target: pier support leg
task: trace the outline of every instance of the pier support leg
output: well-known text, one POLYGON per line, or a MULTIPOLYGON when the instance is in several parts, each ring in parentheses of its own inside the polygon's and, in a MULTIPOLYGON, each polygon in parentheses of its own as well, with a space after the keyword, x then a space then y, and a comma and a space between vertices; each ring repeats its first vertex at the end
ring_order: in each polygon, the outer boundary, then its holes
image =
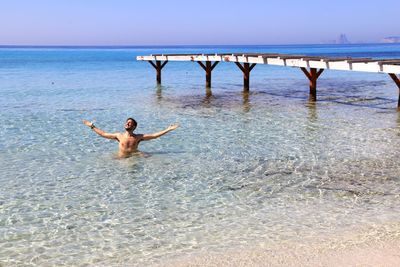
POLYGON ((157 84, 161 84, 161 71, 167 63, 169 61, 164 61, 162 64, 161 61, 157 61, 159 60, 155 61, 155 63, 151 61, 147 61, 156 69, 156 76, 157 84))
POLYGON ((252 69, 256 66, 256 63, 254 63, 250 65, 250 63, 243 63, 243 66, 241 63, 237 62, 234 63, 242 70, 243 74, 244 87, 244 91, 249 91, 250 85, 250 73, 252 69))
POLYGON ((219 62, 217 61, 213 63, 211 61, 207 61, 206 60, 205 65, 200 61, 197 61, 198 64, 205 70, 206 74, 206 88, 210 88, 211 86, 211 75, 212 71, 216 66, 219 62))
POLYGON ((309 100, 314 101, 318 100, 317 99, 317 80, 324 70, 325 69, 321 69, 317 70, 316 68, 310 68, 310 70, 309 72, 306 68, 302 67, 301 69, 308 79, 309 79, 310 83, 310 91, 309 100))
POLYGON ((398 87, 399 91, 398 101, 397 110, 400 111, 400 76, 399 78, 396 74, 390 73, 389 74, 390 78, 391 77, 398 87))

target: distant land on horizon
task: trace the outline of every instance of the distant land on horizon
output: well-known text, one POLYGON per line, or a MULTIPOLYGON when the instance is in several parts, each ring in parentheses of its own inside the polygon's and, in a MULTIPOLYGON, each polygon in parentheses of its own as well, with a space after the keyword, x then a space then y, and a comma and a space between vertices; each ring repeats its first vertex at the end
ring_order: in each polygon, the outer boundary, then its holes
MULTIPOLYGON (((362 41, 356 42, 352 42, 348 39, 346 34, 340 34, 336 39, 325 41, 320 43, 323 44, 368 44, 365 42, 360 42, 362 41)), ((400 43, 400 36, 388 36, 390 37, 385 37, 378 42, 379 43, 384 43, 388 44, 391 43, 400 43)))
POLYGON ((347 34, 340 34, 335 40, 331 40, 323 42, 321 43, 324 44, 351 44, 351 43, 348 39, 346 35, 347 34))
POLYGON ((387 37, 383 38, 381 42, 384 43, 400 43, 400 36, 390 36, 392 37, 387 37))

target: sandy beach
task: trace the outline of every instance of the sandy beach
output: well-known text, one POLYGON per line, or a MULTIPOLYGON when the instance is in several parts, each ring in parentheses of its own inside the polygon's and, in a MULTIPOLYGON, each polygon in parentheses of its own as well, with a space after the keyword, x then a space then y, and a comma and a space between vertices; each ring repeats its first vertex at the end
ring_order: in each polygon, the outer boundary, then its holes
POLYGON ((171 259, 162 263, 158 266, 264 266, 400 266, 400 233, 397 226, 390 225, 388 230, 387 226, 365 230, 356 234, 348 234, 339 236, 325 240, 311 242, 307 241, 303 243, 290 243, 283 245, 250 248, 230 249, 224 251, 200 253, 178 258, 171 259))
POLYGON ((220 253, 196 256, 191 258, 187 258, 169 262, 159 266, 399 266, 400 262, 400 242, 398 241, 372 243, 360 245, 351 248, 329 249, 325 249, 317 247, 295 247, 267 250, 260 249, 249 251, 231 251, 224 253, 220 253))

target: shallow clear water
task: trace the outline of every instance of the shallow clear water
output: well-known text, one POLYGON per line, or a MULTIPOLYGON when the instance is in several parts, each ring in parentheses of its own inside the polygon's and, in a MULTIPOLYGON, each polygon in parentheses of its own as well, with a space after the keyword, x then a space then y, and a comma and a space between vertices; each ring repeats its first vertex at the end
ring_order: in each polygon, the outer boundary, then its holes
POLYGON ((249 51, 400 58, 400 45, 374 45, 326 46, 201 47, 99 49, 9 48, 0 50, 0 265, 111 265, 151 263, 168 256, 232 246, 262 244, 332 235, 344 229, 388 223, 399 223, 400 185, 398 160, 400 155, 400 115, 396 110, 398 91, 388 75, 365 73, 325 71, 318 82, 318 103, 308 103, 308 81, 298 69, 258 65, 251 74, 251 93, 243 94, 241 73, 234 64, 220 63, 213 73, 213 86, 211 94, 204 89, 204 72, 195 63, 169 62, 163 71, 163 86, 155 87, 155 72, 149 64, 135 61, 135 56, 154 53, 223 52, 249 51), (140 149, 151 156, 114 160, 117 144, 97 136, 81 123, 82 119, 95 120, 98 127, 111 132, 122 131, 124 120, 132 116, 138 120, 138 132, 156 132, 174 122, 182 124, 179 129, 157 140, 140 144, 140 149))

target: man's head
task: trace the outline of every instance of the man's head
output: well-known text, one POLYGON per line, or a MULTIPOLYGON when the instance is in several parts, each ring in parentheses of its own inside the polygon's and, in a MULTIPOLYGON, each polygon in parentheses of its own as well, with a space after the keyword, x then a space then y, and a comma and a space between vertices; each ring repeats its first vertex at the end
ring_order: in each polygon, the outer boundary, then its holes
POLYGON ((126 131, 133 131, 135 130, 137 126, 137 122, 132 118, 128 118, 126 121, 124 126, 126 131))

